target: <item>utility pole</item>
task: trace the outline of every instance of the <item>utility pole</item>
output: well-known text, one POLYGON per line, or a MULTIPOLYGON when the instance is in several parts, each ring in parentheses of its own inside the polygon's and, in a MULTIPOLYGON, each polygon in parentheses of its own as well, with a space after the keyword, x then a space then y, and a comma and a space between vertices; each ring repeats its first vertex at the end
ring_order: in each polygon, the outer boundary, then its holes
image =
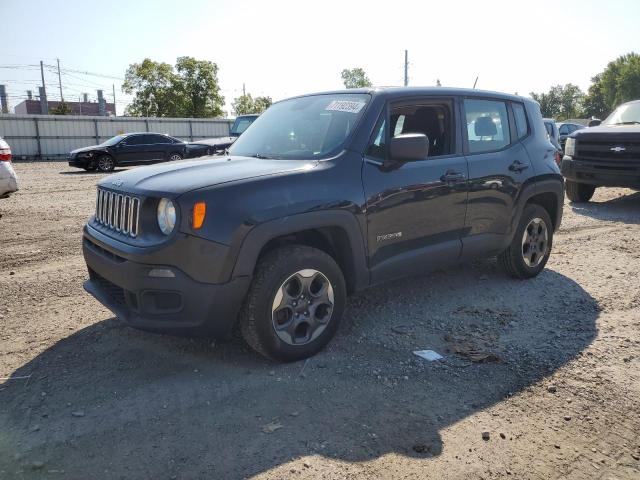
POLYGON ((60 64, 59 59, 57 59, 58 76, 59 80, 59 86, 61 99, 61 103, 64 103, 61 81, 60 64))
POLYGON ((405 50, 404 72, 404 86, 408 86, 408 50, 405 50))
POLYGON ((244 96, 246 95, 245 84, 244 82, 243 84, 243 96, 244 96))
POLYGON ((114 112, 114 116, 117 116, 116 103, 115 85, 113 84, 112 83, 113 94, 114 112))
POLYGON ((41 76, 42 80, 42 85, 40 93, 41 114, 48 114, 48 104, 46 92, 46 87, 45 82, 43 65, 43 61, 40 61, 41 76))

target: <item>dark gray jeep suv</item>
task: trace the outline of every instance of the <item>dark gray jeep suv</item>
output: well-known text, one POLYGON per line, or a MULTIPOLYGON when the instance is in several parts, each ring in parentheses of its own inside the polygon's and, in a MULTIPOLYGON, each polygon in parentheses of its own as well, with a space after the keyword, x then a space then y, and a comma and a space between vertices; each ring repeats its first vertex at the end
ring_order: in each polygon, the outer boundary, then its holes
POLYGON ((545 267, 562 214, 563 184, 537 103, 525 98, 483 91, 439 88, 388 88, 350 90, 297 97, 274 104, 233 144, 228 155, 203 160, 169 163, 120 173, 103 179, 98 185, 96 212, 84 229, 83 249, 90 276, 84 287, 125 322, 137 328, 166 333, 226 336, 237 324, 248 343, 265 356, 286 362, 317 353, 335 334, 345 307, 347 294, 379 283, 482 256, 496 255, 509 275, 522 279, 536 276, 545 267))

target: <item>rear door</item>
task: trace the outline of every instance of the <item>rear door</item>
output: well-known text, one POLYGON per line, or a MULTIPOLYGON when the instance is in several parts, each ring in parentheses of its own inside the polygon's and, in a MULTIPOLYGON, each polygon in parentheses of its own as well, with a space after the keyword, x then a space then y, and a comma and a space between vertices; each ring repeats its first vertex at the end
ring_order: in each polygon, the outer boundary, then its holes
POLYGON ((163 161, 168 160, 169 153, 173 144, 172 140, 163 135, 155 134, 146 134, 147 148, 147 154, 148 161, 153 162, 163 161))
MULTIPOLYGON (((512 236, 511 227, 516 208, 516 201, 524 183, 533 173, 531 163, 527 152, 520 140, 529 134, 530 129, 527 123, 517 130, 510 102, 500 99, 473 97, 466 97, 463 102, 464 119, 466 123, 464 143, 464 149, 469 169, 469 191, 465 230, 466 234, 463 238, 463 258, 467 259, 480 255, 499 252, 508 244, 512 236)), ((514 104, 521 108, 523 104, 514 104)))
POLYGON ((145 134, 135 134, 126 137, 123 141, 118 144, 116 151, 117 161, 120 163, 143 163, 149 160, 149 154, 147 150, 147 140, 145 134))
POLYGON ((366 200, 368 235, 369 263, 373 283, 421 272, 458 260, 461 250, 461 237, 464 226, 467 194, 467 164, 461 149, 459 116, 457 103, 454 97, 425 97, 389 104, 379 120, 366 155, 362 173, 366 200), (391 137, 403 133, 425 133, 430 141, 429 155, 423 160, 400 163, 389 162, 387 146, 391 137))

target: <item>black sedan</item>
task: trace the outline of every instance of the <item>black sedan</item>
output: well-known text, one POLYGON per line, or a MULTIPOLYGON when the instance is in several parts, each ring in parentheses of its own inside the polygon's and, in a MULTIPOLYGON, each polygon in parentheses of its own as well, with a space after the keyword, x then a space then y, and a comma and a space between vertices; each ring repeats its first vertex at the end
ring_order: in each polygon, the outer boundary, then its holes
POLYGON ((156 133, 128 133, 113 137, 99 145, 81 148, 71 151, 67 157, 69 166, 82 168, 88 171, 98 170, 102 172, 110 172, 117 166, 143 165, 160 162, 181 160, 186 157, 187 147, 186 143, 170 136, 156 133))

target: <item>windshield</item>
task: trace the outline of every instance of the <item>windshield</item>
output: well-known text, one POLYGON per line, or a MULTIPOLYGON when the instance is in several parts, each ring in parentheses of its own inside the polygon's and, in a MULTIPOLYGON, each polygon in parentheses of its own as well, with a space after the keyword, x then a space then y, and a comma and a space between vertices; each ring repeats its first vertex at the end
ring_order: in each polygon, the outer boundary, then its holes
POLYGON ((235 120, 233 125, 230 130, 230 136, 240 136, 254 121, 258 117, 240 117, 235 120))
POLYGON ((640 124, 640 102, 633 103, 625 104, 619 106, 615 111, 608 116, 603 123, 605 125, 617 125, 640 124))
POLYGON ((99 145, 107 146, 111 146, 115 145, 120 142, 124 137, 125 139, 125 135, 117 135, 107 140, 101 144, 99 145))
POLYGON ((262 158, 293 159, 307 160, 324 157, 336 153, 340 150, 362 115, 365 107, 370 98, 369 94, 326 94, 301 97, 276 103, 263 113, 245 133, 231 146, 230 153, 234 155, 262 158))

